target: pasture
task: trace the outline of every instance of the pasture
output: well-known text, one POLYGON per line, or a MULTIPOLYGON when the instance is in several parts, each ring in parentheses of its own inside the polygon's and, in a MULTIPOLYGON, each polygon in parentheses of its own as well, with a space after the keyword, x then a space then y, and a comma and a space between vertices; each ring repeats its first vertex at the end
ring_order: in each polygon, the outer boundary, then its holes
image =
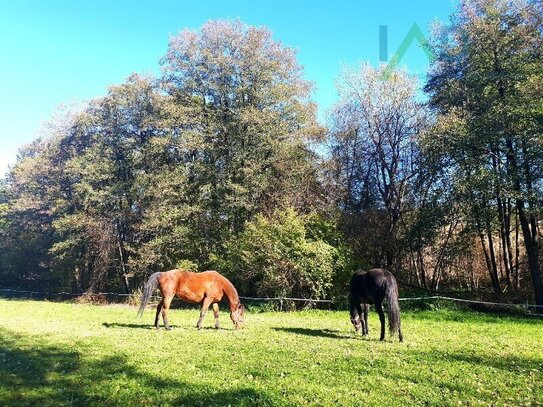
POLYGON ((117 305, 106 306, 2 299, 0 305, 0 405, 63 405, 176 406, 245 405, 250 406, 325 405, 408 406, 415 405, 489 405, 518 406, 543 404, 543 321, 529 318, 445 310, 403 312, 402 317, 405 342, 392 341, 378 342, 378 315, 372 310, 369 317, 370 338, 355 337, 347 311, 322 311, 247 313, 245 330, 234 331, 227 312, 221 312, 222 330, 212 329, 213 315, 208 313, 201 331, 195 330, 198 310, 172 310, 170 314, 171 332, 153 329, 154 310, 148 308, 141 319, 136 319, 136 307, 117 305))

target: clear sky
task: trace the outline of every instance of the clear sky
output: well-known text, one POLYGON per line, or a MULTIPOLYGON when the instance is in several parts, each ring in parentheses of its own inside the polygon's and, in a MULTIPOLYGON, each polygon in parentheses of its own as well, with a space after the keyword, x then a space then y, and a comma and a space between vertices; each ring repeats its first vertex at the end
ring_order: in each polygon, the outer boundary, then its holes
MULTIPOLYGON (((319 105, 321 120, 336 97, 334 81, 342 65, 368 61, 375 65, 379 63, 380 26, 388 26, 388 57, 396 51, 415 22, 426 35, 429 23, 437 19, 446 22, 453 9, 452 0, 414 0, 410 1, 346 0, 327 1, 285 0, 264 1, 226 0, 159 1, 97 0, 90 1, 60 0, 0 0, 0 177, 15 160, 18 148, 39 136, 44 125, 60 105, 103 96, 109 85, 120 83, 132 72, 160 73, 158 60, 165 52, 169 37, 186 27, 197 28, 209 19, 238 18, 249 24, 269 26, 277 39, 298 50, 299 60, 304 67, 306 78, 316 82, 314 99, 319 105)), ((415 73, 423 74, 428 66, 428 58, 415 41, 400 63, 415 73)))

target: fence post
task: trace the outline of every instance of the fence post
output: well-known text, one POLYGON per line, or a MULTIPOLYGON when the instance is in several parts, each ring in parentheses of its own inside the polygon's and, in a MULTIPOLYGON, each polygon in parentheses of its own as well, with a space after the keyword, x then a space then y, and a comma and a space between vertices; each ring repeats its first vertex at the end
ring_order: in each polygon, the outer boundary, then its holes
POLYGON ((282 313, 283 307, 283 298, 280 298, 280 310, 282 313))

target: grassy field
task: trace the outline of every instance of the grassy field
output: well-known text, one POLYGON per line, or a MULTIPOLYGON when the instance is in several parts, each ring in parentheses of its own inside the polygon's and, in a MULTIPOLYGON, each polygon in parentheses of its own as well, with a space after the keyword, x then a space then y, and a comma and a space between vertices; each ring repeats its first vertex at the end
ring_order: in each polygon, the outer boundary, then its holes
POLYGON ((490 316, 459 311, 404 312, 403 319, 405 342, 378 341, 378 317, 373 311, 370 315, 370 338, 354 337, 347 312, 313 311, 290 313, 253 313, 246 316, 247 328, 241 331, 233 331, 227 313, 222 313, 223 330, 211 329, 213 318, 210 312, 205 321, 206 328, 198 332, 194 327, 198 314, 197 310, 173 310, 170 317, 173 331, 150 329, 154 314, 149 308, 141 319, 135 319, 136 309, 121 305, 102 306, 34 301, 0 300, 0 405, 122 405, 177 406, 243 405, 254 406, 277 405, 380 405, 384 406, 441 405, 543 405, 543 321, 518 317, 490 316))

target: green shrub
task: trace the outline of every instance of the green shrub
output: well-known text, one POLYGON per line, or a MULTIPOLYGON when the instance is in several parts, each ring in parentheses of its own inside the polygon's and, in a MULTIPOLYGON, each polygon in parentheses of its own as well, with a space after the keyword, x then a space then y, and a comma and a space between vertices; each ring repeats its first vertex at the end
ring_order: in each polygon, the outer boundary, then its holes
POLYGON ((346 251, 339 242, 339 235, 332 234, 333 227, 316 215, 300 215, 291 209, 277 211, 269 218, 259 215, 245 225, 245 230, 226 244, 225 254, 222 259, 217 259, 220 267, 236 284, 244 294, 271 297, 281 296, 319 299, 324 298, 330 293, 337 270, 343 270, 346 263, 346 251))
POLYGON ((182 259, 176 263, 176 268, 178 269, 196 272, 198 271, 198 265, 194 262, 190 260, 186 259, 182 259))

